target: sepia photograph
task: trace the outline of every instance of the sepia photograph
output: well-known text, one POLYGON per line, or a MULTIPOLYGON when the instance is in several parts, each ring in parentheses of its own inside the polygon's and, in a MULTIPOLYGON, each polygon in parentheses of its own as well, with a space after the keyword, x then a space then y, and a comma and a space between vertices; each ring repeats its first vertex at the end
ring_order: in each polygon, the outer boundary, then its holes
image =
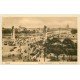
POLYGON ((40 63, 51 62, 75 62, 79 61, 76 59, 78 58, 77 53, 77 17, 56 17, 51 16, 47 17, 43 16, 45 17, 2 17, 2 62, 36 62, 40 63))

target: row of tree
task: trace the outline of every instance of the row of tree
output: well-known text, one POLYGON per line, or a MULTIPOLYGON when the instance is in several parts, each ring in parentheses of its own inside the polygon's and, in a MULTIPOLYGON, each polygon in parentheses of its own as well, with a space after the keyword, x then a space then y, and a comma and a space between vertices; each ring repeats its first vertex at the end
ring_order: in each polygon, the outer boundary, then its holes
MULTIPOLYGON (((33 30, 31 31, 25 28, 24 27, 23 31, 19 31, 16 27, 15 29, 15 33, 27 33, 25 34, 30 33, 35 33, 36 31, 37 30, 33 30)), ((10 28, 3 28, 2 30, 3 34, 11 34, 12 33, 12 29, 10 28)), ((77 32, 77 29, 71 29, 71 33, 74 34, 78 33, 77 32)), ((48 32, 48 29, 47 30, 48 32)))
POLYGON ((57 60, 59 60, 59 56, 60 54, 64 54, 68 56, 72 56, 76 55, 77 57, 77 43, 75 43, 69 38, 65 38, 62 42, 58 39, 60 38, 47 38, 47 40, 43 46, 45 47, 44 53, 45 51, 46 55, 45 56, 48 54, 52 53, 56 55, 57 56, 57 60))

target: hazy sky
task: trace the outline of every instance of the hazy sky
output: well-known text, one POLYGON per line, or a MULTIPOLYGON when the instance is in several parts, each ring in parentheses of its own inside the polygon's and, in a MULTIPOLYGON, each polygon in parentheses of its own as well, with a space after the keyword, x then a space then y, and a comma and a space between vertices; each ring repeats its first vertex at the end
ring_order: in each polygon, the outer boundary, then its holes
POLYGON ((3 17, 2 20, 2 26, 8 28, 13 27, 11 26, 18 27, 20 26, 28 28, 29 27, 30 28, 41 27, 41 28, 45 25, 49 27, 57 27, 55 28, 60 27, 66 27, 66 26, 68 23, 70 28, 75 28, 77 25, 77 18, 75 17, 3 17))

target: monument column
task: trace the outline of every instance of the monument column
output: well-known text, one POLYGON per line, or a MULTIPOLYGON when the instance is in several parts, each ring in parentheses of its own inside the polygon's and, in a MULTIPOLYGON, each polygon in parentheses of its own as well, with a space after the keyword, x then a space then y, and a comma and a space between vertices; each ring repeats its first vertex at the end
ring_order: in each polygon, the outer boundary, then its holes
MULTIPOLYGON (((44 25, 43 34, 44 35, 43 37, 44 41, 43 39, 43 44, 45 44, 47 39, 47 26, 44 25)), ((45 63, 46 54, 47 53, 43 52, 44 54, 44 61, 45 63)))
POLYGON ((13 25, 12 28, 12 38, 15 42, 15 30, 13 25))

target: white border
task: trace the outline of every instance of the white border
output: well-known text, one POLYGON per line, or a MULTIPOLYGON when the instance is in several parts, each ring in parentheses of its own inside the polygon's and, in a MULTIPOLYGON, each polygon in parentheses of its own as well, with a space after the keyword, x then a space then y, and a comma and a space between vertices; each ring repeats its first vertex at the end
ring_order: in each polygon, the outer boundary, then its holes
MULTIPOLYGON (((80 80, 80 65, 0 65, 0 80, 80 80)), ((1 0, 0 3, 0 14, 80 14, 80 1, 78 0, 43 0, 39 1, 39 0, 13 0, 15 1, 11 0, 1 0)))

